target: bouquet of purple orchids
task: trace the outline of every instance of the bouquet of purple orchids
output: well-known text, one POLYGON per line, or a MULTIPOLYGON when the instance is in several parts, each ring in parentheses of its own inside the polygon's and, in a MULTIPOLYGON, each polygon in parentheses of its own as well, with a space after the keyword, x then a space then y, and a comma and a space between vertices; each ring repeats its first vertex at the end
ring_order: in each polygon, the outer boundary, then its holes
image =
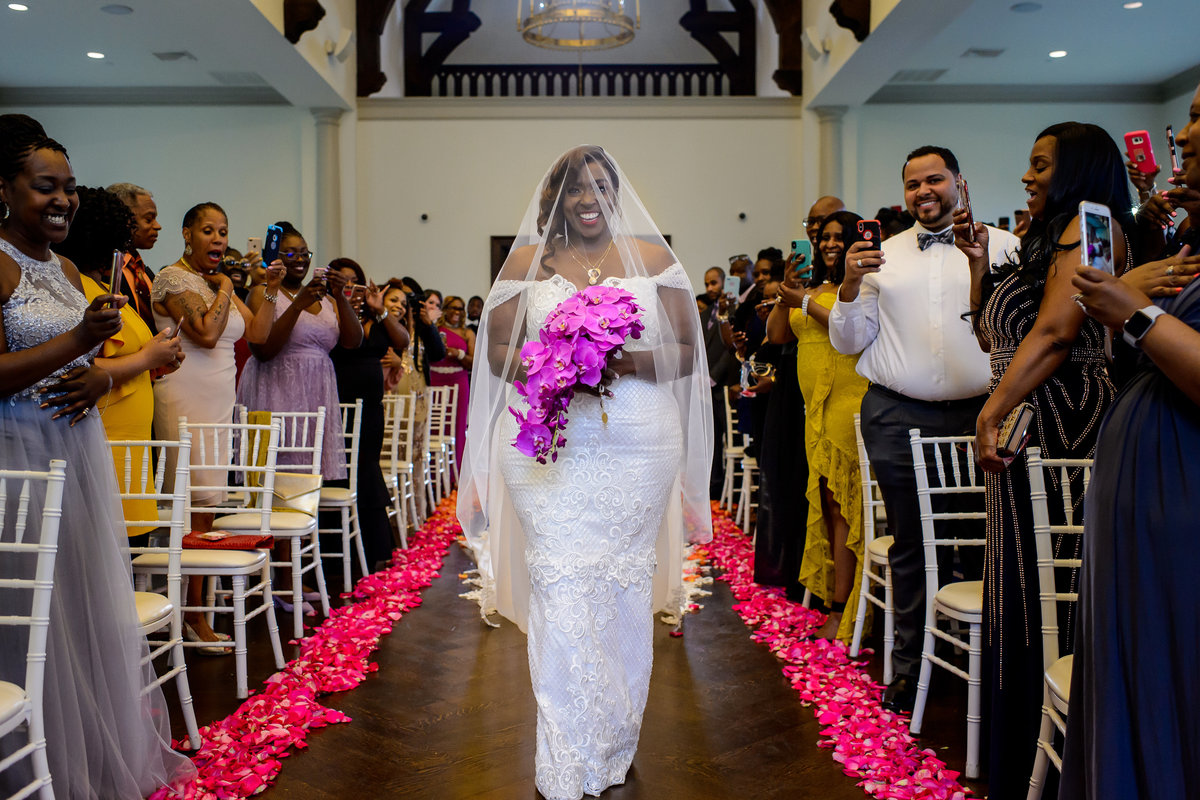
POLYGON ((526 380, 513 382, 518 394, 527 400, 530 409, 524 414, 510 406, 509 410, 518 420, 519 432, 512 446, 544 465, 547 456, 556 461, 557 449, 567 444, 563 432, 568 421, 566 413, 577 388, 583 386, 599 390, 601 396, 611 396, 605 374, 610 358, 621 349, 629 338, 639 338, 644 327, 641 322, 642 312, 629 292, 611 286, 589 286, 566 300, 548 315, 536 341, 527 342, 521 349, 521 359, 526 371, 526 380))

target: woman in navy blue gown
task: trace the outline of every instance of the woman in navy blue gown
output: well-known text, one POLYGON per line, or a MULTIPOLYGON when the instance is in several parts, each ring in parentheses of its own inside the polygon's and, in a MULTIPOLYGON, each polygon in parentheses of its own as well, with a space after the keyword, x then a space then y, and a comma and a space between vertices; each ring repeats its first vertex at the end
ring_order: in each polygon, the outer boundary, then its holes
MULTIPOLYGON (((1200 282, 1193 282, 1200 260, 1190 254, 1193 246, 1174 258, 1143 265, 1119 279, 1081 266, 1074 281, 1078 303, 1127 342, 1141 334, 1138 370, 1117 398, 1103 424, 1096 448, 1096 466, 1087 492, 1077 635, 1060 800, 1196 797, 1200 759, 1200 604, 1197 600, 1193 553, 1200 531, 1195 505, 1200 493, 1200 282)), ((1178 138, 1184 153, 1183 177, 1189 186, 1200 187, 1200 90, 1191 105, 1191 123, 1178 138)))

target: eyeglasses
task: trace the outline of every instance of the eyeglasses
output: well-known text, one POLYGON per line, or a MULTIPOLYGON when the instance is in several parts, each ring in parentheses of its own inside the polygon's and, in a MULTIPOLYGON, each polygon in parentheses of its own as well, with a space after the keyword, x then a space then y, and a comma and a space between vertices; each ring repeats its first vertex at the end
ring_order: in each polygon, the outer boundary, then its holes
POLYGON ((228 268, 237 267, 245 269, 249 267, 249 262, 245 260, 240 260, 230 257, 226 257, 221 261, 222 266, 228 268))
POLYGON ((806 228, 819 225, 825 221, 826 217, 821 216, 819 217, 808 217, 802 220, 802 223, 806 228))
POLYGON ((748 254, 742 254, 738 255, 734 255, 729 257, 729 264, 732 265, 739 261, 748 260, 748 254))
POLYGON ((296 260, 311 261, 312 257, 312 253, 308 251, 285 251, 280 254, 281 256, 290 260, 296 260))

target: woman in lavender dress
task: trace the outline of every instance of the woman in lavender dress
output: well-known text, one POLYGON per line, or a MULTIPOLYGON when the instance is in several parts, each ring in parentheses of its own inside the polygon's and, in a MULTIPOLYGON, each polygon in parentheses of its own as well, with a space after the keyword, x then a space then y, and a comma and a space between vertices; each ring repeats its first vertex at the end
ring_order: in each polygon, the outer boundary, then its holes
MULTIPOLYGON (((250 346, 254 357, 247 363, 238 387, 237 400, 251 411, 313 412, 323 405, 326 409, 321 474, 327 480, 345 479, 347 474, 344 452, 340 446, 342 433, 336 377, 330 351, 337 345, 347 348, 358 348, 363 336, 362 326, 343 291, 347 281, 341 272, 332 270, 305 283, 312 256, 302 235, 287 222, 278 223, 284 230, 279 255, 286 270, 276 307, 276 318, 266 342, 250 346)), ((265 287, 259 284, 248 296, 248 306, 255 311, 264 303, 276 299, 267 296, 265 287)), ((280 465, 298 462, 300 454, 280 453, 280 465)))

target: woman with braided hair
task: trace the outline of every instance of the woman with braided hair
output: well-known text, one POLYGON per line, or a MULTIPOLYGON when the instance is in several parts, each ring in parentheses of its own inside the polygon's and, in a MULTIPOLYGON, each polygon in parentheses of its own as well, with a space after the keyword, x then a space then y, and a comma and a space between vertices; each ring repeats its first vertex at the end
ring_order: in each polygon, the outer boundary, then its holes
MULTIPOLYGON (((129 563, 119 549, 124 536, 112 459, 94 403, 111 388, 110 374, 92 362, 102 343, 120 332, 123 297, 105 293, 87 303, 75 264, 52 253, 51 245, 64 241, 79 206, 75 178, 64 147, 48 137, 38 122, 22 115, 0 115, 0 300, 3 333, 0 344, 0 469, 45 470, 51 458, 68 461, 49 625, 43 699, 46 751, 57 798, 134 798, 146 796, 162 785, 192 777, 192 762, 171 750, 168 718, 160 689, 142 692, 152 674, 140 661, 148 653, 134 606, 129 563)), ((0 647, 0 680, 24 681, 26 638, 7 629, 0 647)), ((30 780, 27 761, 0 774, 0 794, 7 795, 30 780)), ((31 555, 5 559, 5 577, 32 578, 35 558, 31 555)), ((0 616, 18 613, 18 598, 8 591, 0 595, 0 616)), ((29 519, 40 518, 40 499, 31 499, 29 519)), ((12 741, 0 742, 0 759, 14 750, 12 741)), ((0 536, 12 537, 7 516, 0 536)))

